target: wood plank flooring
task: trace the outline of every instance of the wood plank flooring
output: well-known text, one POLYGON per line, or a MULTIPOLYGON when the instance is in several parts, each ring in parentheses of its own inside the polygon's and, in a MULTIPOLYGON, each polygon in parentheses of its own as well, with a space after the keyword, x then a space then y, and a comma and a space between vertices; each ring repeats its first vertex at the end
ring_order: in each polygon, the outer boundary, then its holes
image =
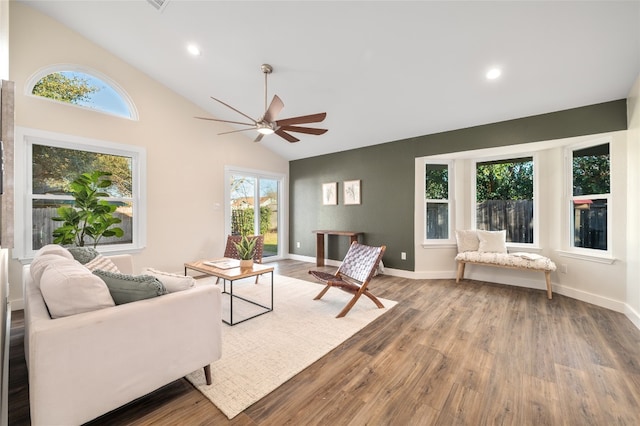
MULTIPOLYGON (((369 287, 374 294, 400 302, 395 308, 270 394, 230 421, 184 379, 172 383, 138 400, 93 421, 90 425, 326 425, 640 425, 640 332, 624 315, 556 294, 550 301, 542 291, 465 280, 457 285, 454 280, 412 280, 387 276, 374 278, 369 287)), ((14 312, 12 324, 10 369, 9 425, 29 425, 28 386, 23 350, 23 318, 20 312, 14 312)), ((306 272, 314 265, 290 260, 277 262, 276 273, 306 280, 314 281, 306 272)))

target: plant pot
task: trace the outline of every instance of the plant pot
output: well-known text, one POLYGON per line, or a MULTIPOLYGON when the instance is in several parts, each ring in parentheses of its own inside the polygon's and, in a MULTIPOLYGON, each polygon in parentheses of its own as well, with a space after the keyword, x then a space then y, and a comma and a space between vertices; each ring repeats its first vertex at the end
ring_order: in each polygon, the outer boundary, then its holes
POLYGON ((252 268, 253 266, 253 259, 249 259, 245 260, 240 260, 240 268, 252 268))

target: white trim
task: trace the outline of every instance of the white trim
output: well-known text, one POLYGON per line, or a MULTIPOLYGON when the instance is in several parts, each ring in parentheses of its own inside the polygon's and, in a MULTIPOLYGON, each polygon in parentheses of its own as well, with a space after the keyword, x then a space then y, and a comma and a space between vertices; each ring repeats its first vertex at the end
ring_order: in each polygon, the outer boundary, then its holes
POLYGON ((31 75, 26 81, 24 87, 24 95, 32 97, 42 99, 59 104, 72 106, 74 107, 127 119, 135 121, 139 121, 139 115, 136 107, 132 99, 124 89, 114 80, 102 73, 91 68, 82 65, 66 63, 58 63, 41 68, 31 75), (101 80, 117 93, 128 108, 130 116, 119 114, 99 108, 91 108, 86 106, 59 101, 41 96, 33 95, 33 87, 44 77, 55 72, 74 72, 83 73, 101 80))
POLYGON ((614 264, 617 259, 608 255, 604 255, 604 250, 602 257, 590 251, 586 251, 590 249, 584 249, 578 252, 578 249, 574 249, 574 251, 562 250, 556 250, 559 256, 576 259, 598 263, 605 264, 614 264))
POLYGON ((27 211, 27 207, 31 206, 31 177, 32 152, 30 148, 33 143, 70 149, 109 154, 128 157, 132 159, 132 178, 134 186, 132 190, 134 242, 130 244, 119 244, 99 246, 100 252, 112 254, 137 252, 146 246, 146 174, 146 149, 138 146, 128 145, 112 142, 16 126, 15 131, 15 153, 16 165, 15 182, 16 193, 14 219, 16 230, 16 235, 21 237, 16 239, 13 257, 28 263, 35 253, 31 246, 32 238, 32 216, 31 211, 27 211))

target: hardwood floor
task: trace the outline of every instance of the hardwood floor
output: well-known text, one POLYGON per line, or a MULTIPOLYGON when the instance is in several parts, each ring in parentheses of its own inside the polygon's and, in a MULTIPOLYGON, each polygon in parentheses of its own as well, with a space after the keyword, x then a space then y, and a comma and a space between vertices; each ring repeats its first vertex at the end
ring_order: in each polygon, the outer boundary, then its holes
MULTIPOLYGON (((138 400, 93 421, 90 425, 296 425, 319 424, 381 425, 494 425, 640 425, 640 332, 624 315, 556 294, 550 301, 542 291, 465 280, 459 284, 452 280, 412 280, 387 276, 374 278, 369 288, 378 296, 399 301, 396 307, 298 375, 230 421, 185 379, 174 382, 138 400)), ((21 312, 14 312, 11 335, 9 425, 28 425, 29 420, 27 375, 23 351, 23 320, 21 312)), ((278 262, 276 273, 311 281, 308 263, 287 260, 278 262)))

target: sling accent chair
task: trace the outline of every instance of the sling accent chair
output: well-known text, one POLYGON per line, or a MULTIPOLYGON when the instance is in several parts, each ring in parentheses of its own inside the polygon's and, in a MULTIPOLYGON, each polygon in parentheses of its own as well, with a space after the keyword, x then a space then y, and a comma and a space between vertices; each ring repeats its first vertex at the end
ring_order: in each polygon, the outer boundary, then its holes
MULTIPOLYGON (((234 243, 240 243, 242 236, 240 235, 228 235, 227 240, 224 257, 229 258, 236 259, 240 259, 238 251, 234 243)), ((252 236, 248 236, 249 239, 257 239, 254 252, 253 258, 254 262, 260 264, 262 263, 264 247, 264 239, 263 235, 256 235, 252 236)), ((255 282, 257 285, 260 275, 258 275, 255 282)), ((220 280, 218 278, 217 282, 220 280)))
POLYGON ((318 280, 326 284, 325 288, 313 299, 319 301, 331 287, 336 287, 342 290, 353 294, 353 297, 336 317, 338 318, 344 317, 363 294, 374 302, 378 308, 384 308, 384 306, 377 297, 372 294, 367 288, 370 281, 375 274, 381 259, 386 249, 386 246, 375 247, 360 244, 353 241, 341 265, 335 274, 312 270, 308 272, 318 280))

